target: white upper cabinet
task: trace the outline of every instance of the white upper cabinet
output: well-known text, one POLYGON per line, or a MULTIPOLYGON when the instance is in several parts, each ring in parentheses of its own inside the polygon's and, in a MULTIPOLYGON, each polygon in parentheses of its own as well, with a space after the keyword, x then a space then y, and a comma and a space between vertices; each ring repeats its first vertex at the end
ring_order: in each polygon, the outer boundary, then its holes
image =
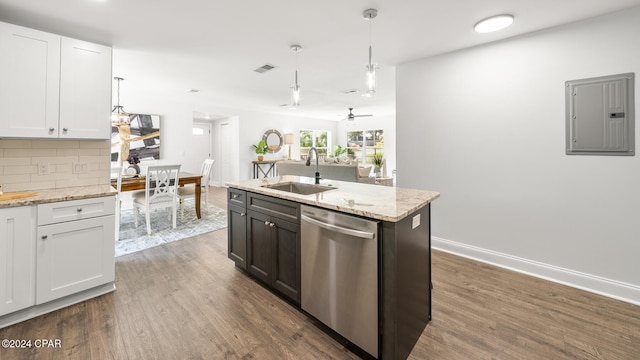
POLYGON ((0 137, 91 139, 108 139, 110 135, 111 81, 111 47, 85 42, 10 24, 0 23, 0 67, 0 137))
POLYGON ((55 136, 48 132, 50 128, 58 129, 59 105, 60 44, 60 36, 0 22, 0 90, 0 137, 57 137, 57 130, 55 136))
POLYGON ((81 41, 63 37, 61 44, 60 109, 59 137, 67 138, 106 139, 110 137, 111 125, 110 115, 111 105, 111 48, 106 46, 81 41))

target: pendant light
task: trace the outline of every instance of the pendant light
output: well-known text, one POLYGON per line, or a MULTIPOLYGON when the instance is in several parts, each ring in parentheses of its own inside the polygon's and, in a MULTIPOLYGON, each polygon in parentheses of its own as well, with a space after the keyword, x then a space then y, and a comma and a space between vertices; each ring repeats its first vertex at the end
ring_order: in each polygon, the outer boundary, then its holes
POLYGON ((123 123, 129 123, 131 117, 124 111, 123 106, 120 105, 120 81, 125 80, 120 77, 113 77, 117 82, 117 105, 113 107, 111 117, 112 123, 122 124, 123 123))
POLYGON ((296 58, 295 71, 295 75, 294 84, 291 88, 292 102, 291 109, 296 109, 300 104, 300 87, 298 83, 298 61, 297 54, 302 48, 301 46, 296 44, 297 45, 291 45, 290 49, 296 53, 295 58, 296 58))
POLYGON ((371 25, 372 21, 377 15, 377 9, 368 9, 363 12, 363 17, 365 20, 369 20, 369 41, 368 62, 366 66, 366 87, 363 96, 367 97, 371 97, 375 95, 376 91, 376 71, 377 65, 372 62, 371 30, 371 25))

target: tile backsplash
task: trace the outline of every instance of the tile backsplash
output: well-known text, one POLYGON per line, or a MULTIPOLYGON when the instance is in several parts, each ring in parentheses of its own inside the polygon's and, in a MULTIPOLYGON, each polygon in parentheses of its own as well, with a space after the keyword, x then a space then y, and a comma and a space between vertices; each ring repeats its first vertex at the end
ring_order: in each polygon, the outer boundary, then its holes
POLYGON ((110 176, 110 140, 64 140, 0 139, 0 183, 4 192, 65 188, 66 187, 109 184, 110 176))

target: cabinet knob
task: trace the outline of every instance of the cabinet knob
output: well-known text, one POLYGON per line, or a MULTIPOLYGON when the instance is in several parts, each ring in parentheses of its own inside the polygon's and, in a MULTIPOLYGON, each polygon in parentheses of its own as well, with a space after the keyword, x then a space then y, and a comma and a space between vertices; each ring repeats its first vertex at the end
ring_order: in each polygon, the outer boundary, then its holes
POLYGON ((81 208, 77 208, 76 211, 78 212, 82 212, 83 209, 81 208))
POLYGON ((240 216, 242 217, 246 215, 244 212, 239 214, 241 215, 240 216))
POLYGON ((43 235, 41 236, 42 240, 46 240, 48 237, 48 235, 43 235))
POLYGON ((274 227, 276 225, 272 222, 270 222, 269 225, 270 227, 274 227))
POLYGON ((50 129, 49 127, 49 132, 52 132, 56 129, 52 127, 50 129))
POLYGON ((265 225, 269 225, 270 222, 269 221, 265 221, 264 223, 265 225))
POLYGON ((66 132, 68 131, 68 128, 64 127, 66 128, 63 128, 63 131, 66 132))

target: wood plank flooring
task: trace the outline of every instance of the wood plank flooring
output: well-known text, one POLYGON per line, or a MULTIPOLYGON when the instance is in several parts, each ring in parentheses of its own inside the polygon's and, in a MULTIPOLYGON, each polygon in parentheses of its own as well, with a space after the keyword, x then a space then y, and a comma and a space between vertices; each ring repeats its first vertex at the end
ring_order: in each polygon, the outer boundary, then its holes
MULTIPOLYGON (((0 330, 0 339, 60 339, 62 348, 0 349, 0 359, 356 359, 359 358, 315 326, 312 320, 234 268, 233 263, 226 258, 226 229, 217 231, 118 258, 116 264, 116 292, 109 294, 0 330)), ((433 251, 433 318, 411 354, 411 359, 640 359, 640 307, 437 251, 433 251)), ((210 203, 226 208, 226 189, 210 188, 210 203)))

